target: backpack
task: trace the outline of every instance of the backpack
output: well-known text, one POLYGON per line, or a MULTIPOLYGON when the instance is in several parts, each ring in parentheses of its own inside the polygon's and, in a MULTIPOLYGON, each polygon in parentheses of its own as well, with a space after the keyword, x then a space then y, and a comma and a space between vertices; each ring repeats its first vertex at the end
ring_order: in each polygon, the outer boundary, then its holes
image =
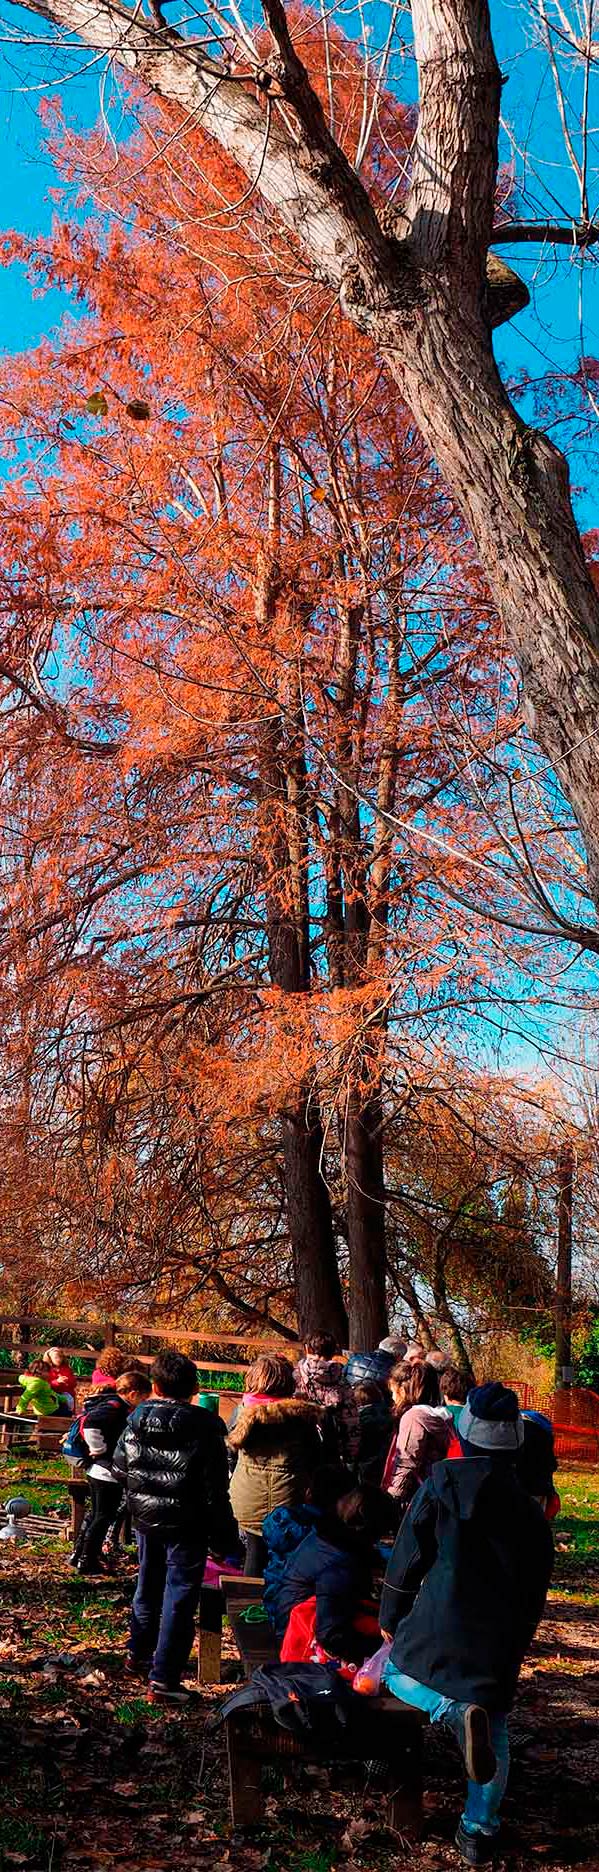
POLYGON ((61 1441, 61 1449, 63 1457, 67 1462, 87 1466, 90 1460, 89 1451, 82 1435, 84 1413, 80 1413, 74 1420, 66 1434, 61 1441))

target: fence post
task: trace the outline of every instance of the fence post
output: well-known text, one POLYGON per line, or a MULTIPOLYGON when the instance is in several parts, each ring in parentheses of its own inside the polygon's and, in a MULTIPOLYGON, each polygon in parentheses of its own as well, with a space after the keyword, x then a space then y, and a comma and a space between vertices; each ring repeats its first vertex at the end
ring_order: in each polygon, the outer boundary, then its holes
POLYGON ((573 1380, 573 1371, 571 1360, 572 1266, 572 1221, 574 1154, 571 1142, 566 1139, 560 1149, 558 1169, 558 1250, 555 1307, 555 1389, 571 1387, 573 1380))

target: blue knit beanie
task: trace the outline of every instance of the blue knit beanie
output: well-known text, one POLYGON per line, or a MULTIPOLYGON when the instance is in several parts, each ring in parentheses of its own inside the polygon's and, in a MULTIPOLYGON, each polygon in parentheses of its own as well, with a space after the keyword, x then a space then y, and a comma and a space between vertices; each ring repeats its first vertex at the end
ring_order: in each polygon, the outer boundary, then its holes
POLYGON ((467 1447, 467 1453, 485 1454, 504 1453, 517 1450, 523 1442, 524 1428, 516 1393, 499 1382, 489 1382, 471 1390, 457 1423, 457 1430, 461 1443, 467 1447))

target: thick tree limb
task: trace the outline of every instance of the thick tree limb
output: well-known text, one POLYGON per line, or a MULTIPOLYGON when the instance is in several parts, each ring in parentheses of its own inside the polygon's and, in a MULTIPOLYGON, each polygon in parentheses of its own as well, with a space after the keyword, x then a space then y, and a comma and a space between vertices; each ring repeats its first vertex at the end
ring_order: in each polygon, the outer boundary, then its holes
POLYGON ((557 245, 565 245, 583 250, 599 243, 599 224, 593 222, 583 223, 578 220, 567 224, 544 222, 504 222, 494 227, 491 236, 491 245, 522 243, 557 245))
POLYGON ((520 664, 532 728, 571 802, 587 846, 597 901, 599 897, 599 776, 593 750, 599 715, 599 608, 572 513, 566 464, 547 438, 523 425, 503 389, 492 352, 485 260, 493 232, 501 78, 494 51, 486 0, 411 0, 419 78, 420 111, 411 187, 400 230, 387 231, 360 181, 334 143, 289 34, 279 0, 268 0, 268 16, 278 47, 277 79, 296 117, 295 135, 272 103, 270 127, 262 106, 243 82, 226 76, 196 49, 108 0, 26 0, 24 4, 98 51, 103 49, 146 84, 190 113, 236 162, 300 244, 316 276, 338 290, 344 311, 378 345, 472 532, 511 646, 520 664))
POLYGON ((269 1311, 250 1304, 235 1291, 217 1268, 211 1268, 210 1279, 217 1293, 222 1298, 245 1319, 251 1323, 270 1328, 284 1339, 295 1346, 298 1346, 298 1334, 284 1323, 273 1318, 269 1311))

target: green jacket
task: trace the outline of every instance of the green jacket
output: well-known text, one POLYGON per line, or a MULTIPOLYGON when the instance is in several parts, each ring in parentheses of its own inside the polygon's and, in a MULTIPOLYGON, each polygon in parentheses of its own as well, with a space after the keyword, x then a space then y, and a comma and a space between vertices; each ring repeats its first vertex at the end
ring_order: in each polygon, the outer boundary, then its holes
POLYGON ((21 1415, 50 1416, 58 1410, 59 1400, 49 1384, 44 1378, 31 1374, 25 1374, 19 1377, 19 1382, 23 1395, 16 1405, 16 1412, 21 1415))

